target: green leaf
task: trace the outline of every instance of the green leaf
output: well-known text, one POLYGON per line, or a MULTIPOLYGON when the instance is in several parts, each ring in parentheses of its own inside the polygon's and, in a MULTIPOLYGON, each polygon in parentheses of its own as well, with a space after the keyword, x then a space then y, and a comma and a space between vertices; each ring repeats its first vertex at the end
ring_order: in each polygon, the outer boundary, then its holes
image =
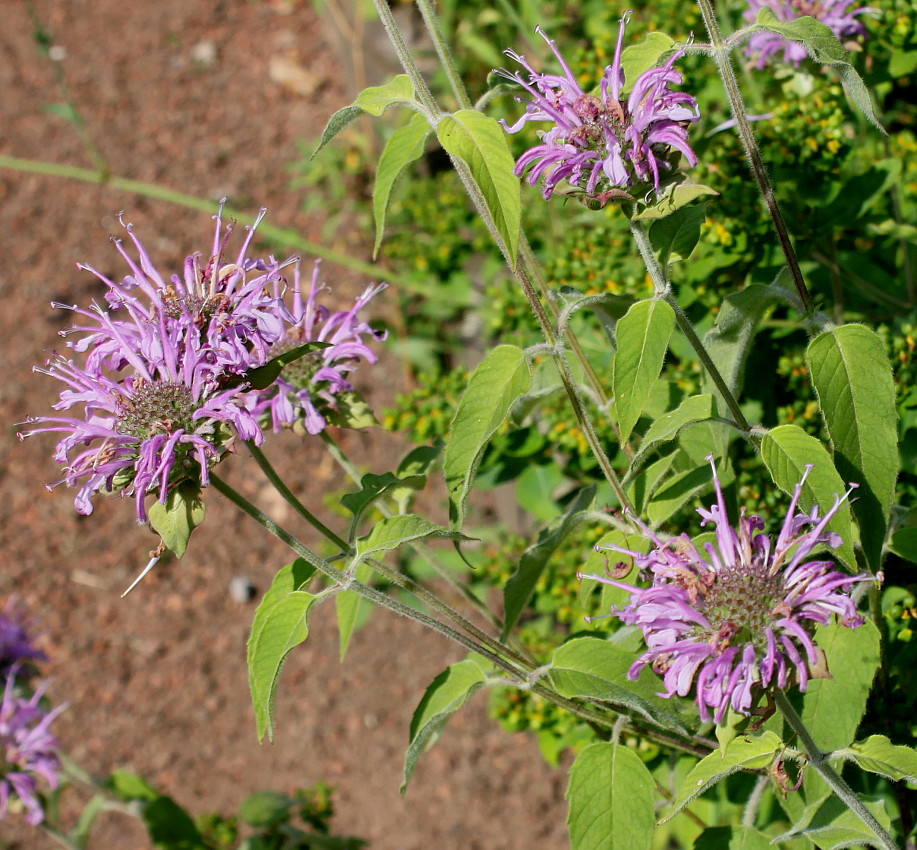
POLYGON ((475 110, 460 110, 452 115, 444 116, 437 125, 437 136, 440 143, 450 156, 460 159, 467 165, 482 195, 488 211, 505 246, 511 262, 515 266, 521 222, 521 198, 519 180, 513 172, 514 162, 505 134, 497 121, 475 110))
POLYGON ((640 75, 649 70, 658 66, 662 57, 675 46, 676 42, 667 35, 658 31, 649 33, 641 43, 626 47, 621 53, 621 68, 624 73, 625 82, 623 92, 628 93, 633 87, 640 75))
MULTIPOLYGON (((882 847, 875 835, 839 798, 831 796, 818 809, 805 828, 799 829, 795 828, 773 840, 778 843, 794 838, 803 838, 809 840, 822 850, 834 850, 854 846, 859 847, 865 844, 882 847)), ((890 830, 891 822, 882 799, 861 797, 861 801, 886 831, 890 830)))
POLYGON ((618 321, 616 334, 617 348, 612 371, 612 388, 614 396, 614 404, 622 441, 627 441, 659 376, 675 322, 674 310, 662 300, 650 299, 634 303, 623 318, 618 321))
POLYGON ((373 193, 373 205, 376 234, 372 258, 375 260, 384 235, 385 218, 391 192, 395 182, 404 168, 422 156, 426 139, 433 130, 424 116, 420 113, 413 115, 409 123, 394 132, 387 142, 379 160, 373 193))
POLYGON ((97 794, 86 802, 80 814, 77 822, 68 835, 71 846, 80 850, 85 847, 91 830, 98 815, 105 811, 107 800, 103 794, 97 794))
POLYGON ((140 776, 122 769, 116 769, 107 779, 105 784, 115 797, 126 802, 137 800, 149 802, 157 798, 160 794, 140 776))
POLYGON ((590 486, 582 489, 568 509, 554 526, 542 531, 536 543, 525 551, 521 557, 517 570, 508 580, 504 589, 504 624, 501 640, 505 641, 531 597, 536 584, 551 556, 581 521, 582 513, 590 508, 595 496, 595 486, 590 486))
POLYGON ((692 850, 773 850, 769 837, 751 827, 737 826, 723 826, 706 828, 695 841, 692 850))
POLYGON ((463 526, 466 499, 488 442, 507 417, 515 401, 527 391, 531 382, 530 372, 523 350, 512 346, 500 345, 491 351, 479 365, 471 377, 452 422, 451 436, 446 446, 444 458, 444 472, 450 503, 450 526, 457 530, 463 526))
MULTIPOLYGON (((775 290, 760 284, 752 284, 724 299, 717 317, 716 325, 705 335, 704 345, 713 360, 731 393, 738 399, 741 395, 746 363, 758 325, 772 307, 780 302, 775 290)), ((728 410, 718 390, 705 371, 702 384, 705 392, 713 393, 717 398, 720 411, 728 410)))
POLYGON ((866 703, 880 660, 880 638, 877 628, 869 619, 855 630, 836 624, 816 627, 816 643, 825 653, 830 678, 811 680, 802 698, 801 717, 820 750, 828 752, 845 747, 851 743, 865 711, 866 703))
POLYGON ((632 216, 632 220, 654 220, 661 219, 672 214, 678 210, 691 204, 698 199, 705 196, 719 195, 717 191, 706 185, 686 182, 682 182, 674 184, 651 204, 645 207, 632 216))
POLYGON ((256 611, 247 647, 247 657, 250 689, 255 712, 258 737, 261 741, 266 733, 273 742, 273 708, 276 686, 284 662, 290 650, 308 637, 308 613, 315 596, 301 590, 311 578, 316 569, 300 558, 293 563, 284 567, 278 572, 256 611))
POLYGON ((385 493, 402 488, 421 489, 425 483, 425 478, 420 476, 399 477, 390 472, 381 474, 367 473, 362 478, 360 484, 362 489, 355 493, 348 493, 342 496, 340 500, 341 504, 354 515, 355 520, 359 518, 365 508, 385 493))
POLYGON ((892 552, 900 557, 913 563, 917 564, 917 528, 913 527, 899 528, 892 534, 888 544, 888 549, 892 552))
POLYGON ((426 690, 412 717, 410 732, 410 743, 405 755, 404 772, 401 793, 404 793, 422 753, 434 744, 451 715, 465 704, 469 698, 486 684, 486 673, 474 659, 467 659, 449 667, 435 678, 426 690))
MULTIPOLYGON (((674 473, 662 484, 657 487, 647 506, 646 511, 651 526, 658 527, 694 498, 713 489, 712 477, 710 465, 705 462, 692 468, 674 473)), ((736 478, 731 466, 727 464, 717 470, 722 487, 728 487, 736 478)))
POLYGON ((403 544, 432 537, 440 537, 455 540, 469 540, 460 533, 443 528, 423 518, 413 514, 406 514, 383 518, 377 523, 368 534, 357 539, 354 562, 358 563, 368 558, 397 548, 403 544))
POLYGON ((156 799, 144 805, 141 810, 141 815, 146 825, 152 845, 157 850, 206 850, 207 846, 189 814, 169 797, 158 795, 156 799))
POLYGON ((322 148, 347 126, 364 113, 378 117, 391 107, 399 104, 419 111, 420 105, 415 99, 414 87, 407 75, 400 74, 383 86, 365 88, 357 97, 354 103, 339 110, 333 114, 324 128, 320 141, 311 158, 315 157, 322 148))
POLYGON ((663 727, 686 733, 687 729, 678 716, 676 703, 659 696, 660 680, 645 666, 636 681, 631 681, 626 674, 635 661, 634 653, 606 640, 588 634, 572 638, 555 650, 550 667, 550 678, 559 694, 568 697, 597 699, 645 718, 663 727))
POLYGON ((638 755, 624 746, 605 742, 590 744, 579 753, 571 768, 566 797, 569 803, 567 822, 572 850, 650 850, 654 828, 654 780, 638 755))
POLYGON ((396 472, 399 478, 409 483, 392 491, 391 496, 397 505, 398 513, 406 513, 411 499, 415 492, 425 486, 428 474, 442 452, 442 446, 439 444, 434 446, 418 446, 411 450, 401 461, 396 472))
POLYGON ((835 464, 843 480, 860 484, 851 507, 859 523, 861 543, 868 562, 874 570, 878 570, 897 478, 898 464, 898 418, 894 383, 884 345, 873 331, 864 326, 851 324, 837 327, 816 337, 806 351, 807 362, 834 449, 835 464))
POLYGON ((714 397, 710 394, 687 397, 675 410, 666 413, 653 422, 642 439, 639 449, 632 460, 622 483, 627 486, 632 482, 652 452, 664 443, 673 440, 687 426, 713 418, 718 414, 714 397))
MULTIPOLYGON (((801 509, 807 511, 817 503, 821 517, 833 507, 837 498, 845 492, 846 488, 827 452, 820 441, 808 435, 796 425, 788 424, 773 429, 764 436, 761 446, 762 458, 777 486, 791 496, 809 464, 813 467, 803 486, 799 503, 801 509)), ((857 569, 852 543, 853 531, 851 523, 849 504, 844 504, 830 521, 828 528, 840 536, 844 543, 833 553, 852 570, 857 569)))
MULTIPOLYGON (((271 359, 261 366, 246 373, 244 377, 239 379, 238 384, 246 383, 253 389, 265 389, 273 383, 282 372, 283 367, 300 359, 310 353, 331 347, 330 343, 318 341, 311 341, 287 350, 271 359)), ((233 380, 226 385, 231 386, 236 382, 233 380)))
POLYGON ((851 744, 849 747, 833 752, 832 756, 851 760, 864 770, 884 776, 894 782, 905 780, 913 783, 917 781, 917 750, 908 746, 893 745, 888 737, 881 735, 872 735, 864 741, 851 744))
POLYGON ((669 820, 694 799, 718 782, 741 770, 758 770, 769 766, 777 753, 785 747, 781 738, 773 732, 767 731, 757 735, 747 735, 735 739, 724 748, 716 751, 702 759, 687 775, 680 789, 673 809, 664 820, 669 820))
POLYGON ((283 793, 266 790, 252 793, 242 802, 239 808, 239 818, 245 823, 251 826, 260 828, 273 826, 287 822, 290 818, 290 809, 297 802, 283 793))
POLYGON ((201 487, 193 482, 185 482, 167 492, 166 504, 162 504, 158 499, 148 508, 148 519, 151 526, 159 535, 162 542, 180 559, 186 550, 188 541, 193 530, 204 521, 205 506, 201 498, 201 487))
MULTIPOLYGON (((371 609, 373 603, 352 590, 345 590, 335 595, 335 604, 339 636, 339 649, 340 661, 344 661, 351 637, 356 629, 361 623, 361 616, 367 611, 371 609)), ((357 581, 364 584, 371 578, 373 570, 368 564, 361 564, 356 568, 355 577, 357 581)))
POLYGON ((885 132, 875 115, 870 95, 862 79, 847 59, 848 54, 843 45, 828 26, 809 16, 800 17, 790 21, 781 21, 768 6, 758 9, 757 22, 735 34, 734 39, 743 39, 756 32, 767 31, 776 33, 789 40, 801 43, 813 59, 822 64, 827 64, 835 69, 848 96, 868 120, 881 131, 885 132))
POLYGON ((354 390, 340 392, 334 396, 334 408, 330 408, 324 411, 328 423, 340 428, 362 429, 379 425, 371 408, 362 395, 354 390))
POLYGON ((535 463, 526 465, 515 481, 515 497, 520 508, 531 515, 534 519, 549 522, 555 518, 559 510, 556 495, 558 488, 568 480, 562 469, 553 463, 544 464, 535 463))
POLYGON ((705 204, 701 203, 691 206, 682 207, 670 215, 654 221, 649 231, 649 237, 659 257, 660 264, 665 268, 672 262, 687 259, 696 246, 700 238, 701 226, 705 220, 705 204))

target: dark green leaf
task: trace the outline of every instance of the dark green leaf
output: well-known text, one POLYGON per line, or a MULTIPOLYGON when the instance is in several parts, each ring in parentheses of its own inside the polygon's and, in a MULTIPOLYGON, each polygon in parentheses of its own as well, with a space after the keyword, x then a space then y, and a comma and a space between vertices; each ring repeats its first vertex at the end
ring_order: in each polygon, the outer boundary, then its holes
POLYGON ((706 828, 695 841, 692 850, 772 850, 769 837, 751 827, 738 826, 724 826, 706 828))
POLYGON ((355 493, 348 493, 341 497, 341 504, 354 515, 355 519, 359 518, 365 508, 385 493, 400 488, 422 489, 426 479, 422 476, 410 476, 402 478, 390 473, 380 474, 367 473, 361 480, 361 490, 355 493))
POLYGON ((664 218, 654 221, 649 231, 649 237, 659 257, 660 264, 665 268, 669 263, 687 259, 695 248, 700 238, 701 226, 704 223, 706 204, 701 203, 691 206, 682 207, 664 218))
MULTIPOLYGON (((872 831, 861 821, 859 817, 836 797, 831 796, 818 809, 805 828, 795 828, 774 840, 783 841, 793 838, 803 838, 809 840, 822 850, 838 850, 849 847, 860 847, 864 844, 883 847, 872 831)), ((886 831, 890 830, 891 822, 885 806, 885 800, 861 797, 862 802, 886 831)))
POLYGON ((318 341, 311 341, 287 350, 271 359, 263 365, 246 373, 244 380, 239 379, 239 383, 247 383, 252 389, 265 389, 271 385, 281 373, 284 366, 294 362, 310 353, 331 347, 330 343, 318 341))
POLYGON ((404 793, 422 753, 438 739, 442 729, 453 713, 463 706, 471 696, 484 686, 487 676, 479 664, 474 659, 467 659, 449 667, 430 684, 414 712, 410 729, 410 743, 405 755, 404 776, 400 792, 404 793))
POLYGON ((206 845, 189 814, 170 798, 165 796, 160 796, 142 807, 141 814, 147 828, 153 847, 157 850, 206 850, 206 845))
POLYGON ((297 804, 295 800, 282 793, 264 790, 252 793, 242 802, 239 808, 239 819, 251 826, 261 828, 274 826, 287 822, 290 818, 290 808, 297 804))
POLYGON ((566 796, 569 806, 567 821, 572 850, 650 850, 654 828, 654 780, 640 758, 625 746, 604 742, 589 745, 580 752, 571 768, 566 796))
POLYGON ((811 375, 834 449, 835 464, 844 481, 859 483, 852 506, 860 529, 861 543, 868 562, 874 570, 878 570, 897 478, 898 464, 898 418, 894 383, 884 344, 873 331, 862 325, 843 325, 821 334, 809 344, 806 355, 811 375))
POLYGON ((513 172, 514 163, 505 134, 497 121, 475 110, 460 110, 452 115, 444 116, 437 125, 437 137, 448 154, 461 160, 467 165, 480 191, 494 225, 504 244, 511 263, 515 266, 521 222, 521 198, 519 180, 513 172))
POLYGON ((450 526, 457 530, 463 526, 466 499, 488 442, 507 417, 515 401, 529 389, 531 378, 524 352, 514 346, 500 345, 491 351, 477 367, 460 402, 452 423, 452 433, 445 450, 444 472, 450 503, 450 526))
POLYGON ((203 522, 205 514, 205 506, 201 498, 201 487, 193 482, 186 482, 168 491, 165 505, 157 500, 148 508, 148 519, 151 526, 159 535, 165 545, 179 558, 184 554, 191 534, 195 528, 203 522))
POLYGON ((582 512, 589 509, 595 497, 595 486, 590 486, 583 489, 560 519, 551 527, 542 531, 537 542, 523 553, 516 571, 509 579, 504 590, 504 622, 502 640, 506 639, 532 595, 536 584, 548 561, 557 549, 576 527, 582 518, 582 512))

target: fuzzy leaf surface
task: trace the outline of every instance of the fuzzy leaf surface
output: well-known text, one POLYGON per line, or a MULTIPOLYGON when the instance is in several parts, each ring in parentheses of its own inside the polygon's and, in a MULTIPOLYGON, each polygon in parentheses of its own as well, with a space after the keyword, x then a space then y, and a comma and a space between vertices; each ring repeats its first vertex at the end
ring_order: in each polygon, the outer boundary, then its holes
POLYGON ((354 562, 360 562, 368 558, 397 548, 404 544, 433 537, 449 538, 454 540, 467 539, 459 533, 441 527, 415 514, 406 514, 386 517, 377 522, 368 534, 357 539, 354 562))
POLYGON ((278 572, 256 611, 247 647, 249 683, 255 713, 258 738, 262 740, 265 734, 273 741, 273 707, 277 681, 288 653, 308 636, 307 615, 315 596, 302 590, 316 570, 300 558, 278 572))
POLYGON ((151 526, 159 535, 165 545, 179 558, 184 554, 191 534, 195 528, 203 522, 205 514, 205 506, 201 498, 201 488, 197 484, 186 482, 168 492, 165 505, 157 499, 148 509, 148 520, 151 526))
MULTIPOLYGON (((761 443, 762 458, 776 485, 791 496, 809 464, 813 467, 804 484, 798 507, 803 510, 809 510, 816 503, 819 507, 819 513, 822 517, 834 505, 836 498, 846 491, 845 485, 821 442, 793 424, 786 424, 773 429, 766 434, 761 443)), ((852 543, 853 533, 849 504, 844 504, 830 521, 828 528, 839 535, 844 543, 833 553, 852 570, 856 570, 856 561, 852 543)))
POLYGON ((665 301, 649 299, 633 304, 625 316, 618 321, 616 332, 617 352, 613 363, 612 382, 614 401, 622 442, 628 439, 639 417, 662 368, 669 341, 675 325, 675 313, 665 301))
POLYGON ((906 780, 913 783, 917 781, 917 750, 911 747, 892 744, 889 738, 883 735, 873 735, 863 741, 854 743, 848 747, 834 752, 832 755, 854 761, 861 769, 884 776, 893 781, 906 780))
POLYGON ((404 772, 400 793, 404 793, 422 753, 438 739, 442 729, 452 714, 464 705, 471 696, 484 686, 487 676, 476 660, 470 658, 452 665, 436 677, 428 687, 413 715, 410 728, 410 742, 405 755, 404 772))
POLYGON ((891 506, 894 500, 898 468, 898 417, 895 388, 884 344, 873 331, 863 325, 847 324, 818 335, 809 345, 806 353, 807 361, 834 450, 835 465, 844 481, 859 483, 851 508, 858 521, 862 546, 868 562, 875 571, 879 568, 891 506))
POLYGON ((640 758, 626 747, 606 742, 590 744, 579 753, 571 768, 566 796, 569 806, 567 819, 571 850, 649 850, 654 832, 654 780, 640 758))
POLYGON ((452 431, 444 453, 444 472, 449 500, 450 526, 457 531, 463 526, 467 497, 488 442, 507 417, 515 401, 525 394, 531 383, 530 371, 523 351, 515 346, 501 345, 493 349, 478 366, 472 376, 461 400, 452 423, 452 431))
POLYGON ((386 213, 392 188, 403 169, 420 158, 423 154, 425 143, 432 130, 426 118, 421 114, 414 114, 408 124, 395 131, 386 143, 380 158, 373 191, 373 207, 376 232, 373 254, 374 260, 383 241, 386 213))
POLYGON ((505 134, 497 121, 476 110, 460 110, 451 115, 444 116, 437 125, 437 138, 448 154, 461 160, 467 165, 482 195, 488 211, 514 265, 516 261, 521 220, 521 197, 519 180, 513 172, 515 163, 505 134))

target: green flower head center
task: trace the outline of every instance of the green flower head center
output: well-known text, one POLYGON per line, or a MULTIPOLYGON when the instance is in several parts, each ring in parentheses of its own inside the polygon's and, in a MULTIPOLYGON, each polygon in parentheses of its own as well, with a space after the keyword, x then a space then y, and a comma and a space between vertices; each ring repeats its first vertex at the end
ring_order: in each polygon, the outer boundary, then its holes
POLYGON ((767 564, 756 561, 750 565, 744 564, 726 565, 716 573, 715 580, 698 603, 698 607, 710 623, 711 631, 709 637, 722 646, 750 643, 760 650, 765 650, 767 645, 765 629, 774 623, 775 611, 782 603, 785 593, 781 574, 770 575, 767 564))
POLYGON ((190 389, 183 384, 171 382, 150 382, 136 377, 131 384, 129 397, 120 397, 117 402, 118 409, 117 430, 123 435, 133 437, 142 442, 157 433, 173 433, 178 430, 194 433, 195 427, 192 417, 197 408, 190 389))

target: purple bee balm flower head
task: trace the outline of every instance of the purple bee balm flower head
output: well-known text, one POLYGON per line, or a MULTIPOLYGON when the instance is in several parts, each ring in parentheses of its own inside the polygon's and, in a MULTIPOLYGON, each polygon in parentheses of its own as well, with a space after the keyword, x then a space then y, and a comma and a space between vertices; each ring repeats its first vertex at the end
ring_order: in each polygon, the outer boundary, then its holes
POLYGON ((315 263, 308 293, 304 295, 301 289, 299 266, 294 267, 293 302, 290 324, 285 334, 271 349, 270 356, 275 357, 298 346, 312 341, 325 343, 326 347, 307 354, 284 366, 280 375, 267 390, 249 396, 249 408, 255 416, 269 416, 273 430, 278 431, 284 427, 302 427, 308 434, 318 434, 327 426, 325 413, 336 408, 336 395, 353 389, 346 377, 360 359, 373 363, 378 359, 363 337, 382 342, 388 333, 375 330, 357 317, 358 312, 377 294, 385 288, 385 284, 370 286, 355 301, 350 310, 331 313, 327 307, 317 304, 317 297, 325 287, 319 281, 319 262, 315 263))
POLYGON ((78 410, 78 415, 30 418, 29 423, 39 426, 20 433, 21 438, 44 432, 64 433, 53 457, 65 467, 61 483, 80 487, 74 503, 79 513, 91 514, 93 494, 117 492, 135 497, 137 520, 146 521, 145 497, 154 492, 164 504, 170 489, 186 480, 207 486, 210 467, 232 448, 233 434, 260 444, 264 435, 244 402, 244 373, 266 362, 271 348, 281 337, 289 314, 283 305, 281 267, 276 261, 249 260, 246 255, 253 227, 235 261, 226 265, 221 258, 229 232, 223 233, 219 214, 211 259, 201 270, 196 254, 186 260, 184 277, 165 285, 128 224, 127 229, 141 257, 137 263, 117 244, 133 273, 118 284, 95 272, 107 284, 108 311, 96 304, 88 309, 58 304, 90 320, 62 335, 82 334, 69 348, 86 355, 82 364, 55 354, 41 371, 66 385, 54 409, 62 411, 78 410))
POLYGON ((562 68, 562 75, 537 74, 523 57, 510 50, 504 52, 528 71, 527 81, 520 73, 498 72, 522 85, 531 97, 521 118, 512 127, 501 121, 507 133, 517 133, 527 122, 549 122, 554 126, 539 132, 541 142, 520 156, 513 171, 520 177, 528 170, 528 182, 534 186, 541 179, 543 197, 548 200, 562 180, 582 191, 593 201, 606 202, 609 198, 639 184, 650 184, 658 194, 663 171, 672 168, 669 157, 673 149, 679 151, 692 167, 698 161, 688 143, 686 126, 700 117, 696 101, 691 95, 670 89, 683 81, 673 64, 684 52, 675 52, 663 66, 646 70, 634 82, 625 98, 624 91, 628 87, 620 64, 624 35, 630 12, 622 18, 613 63, 605 68, 598 94, 585 93, 554 43, 541 32, 562 68))
MULTIPOLYGON (((856 8, 857 0, 748 0, 749 5, 742 15, 749 24, 755 22, 759 8, 769 8, 781 22, 789 22, 801 17, 808 16, 828 26, 838 39, 845 42, 866 36, 865 26, 856 16, 875 11, 868 7, 856 8)), ((806 50, 801 43, 788 40, 774 32, 757 32, 750 37, 745 47, 746 54, 754 59, 755 66, 760 69, 775 61, 798 66, 807 56, 806 50)))
POLYGON ((33 647, 28 632, 29 625, 14 598, 10 598, 0 613, 0 677, 7 677, 13 668, 18 667, 20 678, 25 678, 34 672, 30 662, 47 660, 45 653, 33 647))
POLYGON ((742 514, 735 529, 729 523, 723 496, 714 465, 715 505, 698 511, 704 522, 715 525, 716 543, 706 542, 701 552, 686 535, 663 541, 640 522, 636 522, 654 546, 646 555, 611 546, 607 548, 632 556, 640 570, 650 573, 653 585, 643 590, 605 576, 583 576, 627 590, 631 595, 628 605, 613 612, 623 623, 640 627, 648 649, 633 664, 628 674, 634 680, 646 664, 663 677, 666 697, 687 696, 693 687, 701 719, 721 722, 728 708, 748 716, 765 688, 786 688, 794 679, 803 692, 812 675, 824 675, 824 657, 810 635, 815 624, 827 624, 835 614, 843 625, 855 628, 863 623, 848 592, 851 585, 867 578, 839 573, 831 560, 805 560, 817 545, 835 548, 843 541, 826 527, 850 493, 838 497, 833 507, 821 518, 816 507, 809 514, 795 512, 809 467, 797 486, 777 540, 760 532, 765 525, 759 516, 742 514))
POLYGON ((37 777, 43 777, 52 789, 57 788, 60 765, 57 740, 49 731, 50 724, 66 706, 60 706, 47 713, 41 708, 40 701, 47 684, 40 686, 27 698, 18 694, 15 688, 15 669, 7 677, 0 709, 0 819, 5 817, 12 801, 16 801, 26 810, 26 820, 33 825, 41 823, 45 817, 38 795, 37 777))

